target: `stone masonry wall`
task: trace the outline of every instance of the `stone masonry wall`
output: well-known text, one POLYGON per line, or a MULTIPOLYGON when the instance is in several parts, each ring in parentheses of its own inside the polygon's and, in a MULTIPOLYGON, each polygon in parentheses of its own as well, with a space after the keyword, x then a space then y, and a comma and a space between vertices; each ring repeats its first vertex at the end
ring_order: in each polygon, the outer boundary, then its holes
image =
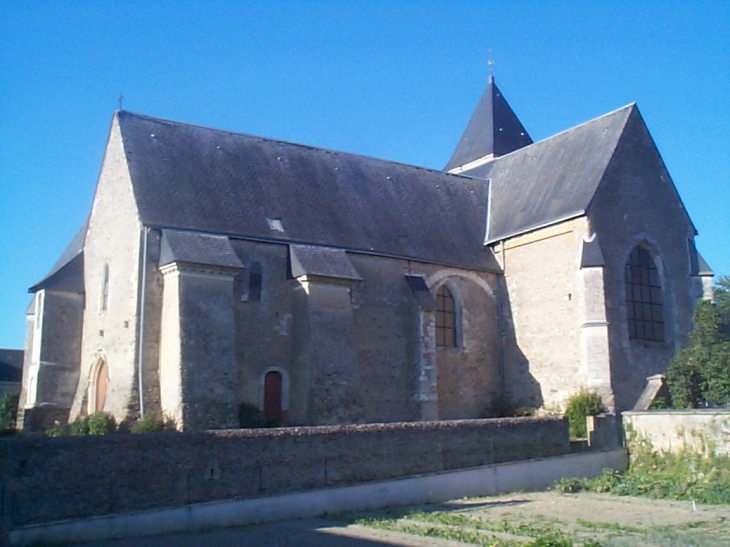
POLYGON ((604 270, 607 316, 609 328, 613 388, 618 411, 633 408, 649 376, 664 372, 672 356, 686 344, 688 335, 692 328, 692 315, 695 303, 703 295, 697 289, 697 282, 690 277, 688 241, 694 238, 694 229, 651 137, 639 114, 635 111, 627 122, 627 127, 595 198, 589 214, 592 229, 598 234, 606 264, 604 270), (647 245, 656 264, 662 283, 665 341, 631 340, 628 335, 624 267, 632 249, 638 244, 647 245))
POLYGON ((495 247, 497 260, 504 263, 504 276, 506 293, 503 300, 503 328, 507 337, 505 345, 505 381, 507 395, 513 407, 527 406, 553 408, 563 407, 570 396, 586 384, 585 374, 581 375, 581 351, 579 342, 582 312, 578 296, 581 287, 578 282, 580 242, 586 230, 584 218, 579 218, 515 238, 505 243, 504 258, 499 246, 495 247))
POLYGON ((129 401, 136 384, 137 354, 139 260, 142 231, 118 123, 116 116, 113 121, 92 208, 84 250, 85 304, 80 374, 71 412, 70 419, 87 412, 89 384, 93 384, 96 367, 101 359, 106 361, 108 368, 108 383, 104 409, 114 414, 119 422, 129 415, 129 401), (105 307, 103 303, 105 264, 108 265, 108 285, 105 307))
POLYGON ((100 437, 32 438, 0 439, 0 541, 3 531, 28 524, 123 512, 185 506, 194 503, 235 498, 253 498, 309 489, 350 484, 511 461, 553 456, 570 452, 566 420, 559 418, 512 418, 491 420, 381 424, 358 426, 334 426, 139 435, 119 434, 100 437))

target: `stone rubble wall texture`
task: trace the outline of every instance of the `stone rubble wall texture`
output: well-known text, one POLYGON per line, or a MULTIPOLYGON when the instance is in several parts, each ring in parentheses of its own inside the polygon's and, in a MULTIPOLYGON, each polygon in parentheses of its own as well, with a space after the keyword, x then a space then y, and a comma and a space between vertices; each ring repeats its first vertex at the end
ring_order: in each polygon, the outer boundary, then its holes
POLYGON ((70 419, 87 412, 88 387, 93 380, 91 376, 99 359, 105 358, 109 373, 105 407, 120 420, 128 416, 130 398, 135 391, 137 362, 138 290, 142 228, 136 206, 116 116, 112 125, 90 217, 84 251, 86 299, 79 384, 74 399, 70 419), (102 310, 104 264, 109 264, 108 305, 106 310, 102 310))
POLYGON ((624 428, 626 432, 627 444, 648 440, 654 450, 667 453, 679 453, 686 449, 692 452, 704 454, 713 451, 718 455, 730 457, 730 410, 708 410, 674 410, 630 411, 622 413, 624 428))
POLYGON ((234 240, 232 246, 246 268, 234 283, 234 294, 239 401, 263 407, 263 376, 270 370, 282 371, 287 377, 289 387, 286 423, 294 425, 370 422, 390 422, 422 419, 419 397, 421 365, 425 354, 437 365, 428 386, 434 403, 444 390, 437 385, 437 376, 453 390, 446 398, 447 406, 438 408, 440 418, 482 418, 495 405, 498 392, 498 344, 495 300, 484 287, 495 292, 496 274, 470 272, 396 259, 348 253, 348 258, 362 278, 350 287, 321 279, 305 288, 295 279, 287 278, 287 246, 234 240), (465 333, 459 347, 445 350, 436 347, 433 335, 421 330, 421 310, 405 279, 408 272, 433 280, 432 293, 438 284, 448 280, 452 291, 464 303, 461 307, 465 333), (248 297, 248 280, 250 265, 255 262, 261 265, 263 280, 261 297, 257 301, 248 297))
POLYGON ((345 485, 489 464, 553 456, 570 453, 567 422, 560 418, 504 418, 506 419, 337 426, 137 435, 119 434, 100 437, 32 438, 0 439, 0 491, 3 497, 0 504, 0 527, 6 530, 30 524, 116 513, 185 506, 194 503, 237 498, 254 498, 309 489, 345 485))
MULTIPOLYGON (((585 233, 585 219, 579 218, 511 239, 504 246, 505 293, 503 297, 503 321, 507 336, 505 344, 505 375, 506 393, 513 406, 543 407, 550 409, 563 408, 569 396, 586 384, 586 375, 581 373, 582 359, 579 343, 582 313, 578 296, 580 287, 578 283, 580 241, 585 233)), ((500 251, 496 256, 500 264, 503 258, 500 251)))
POLYGON ((608 167, 589 214, 591 227, 599 236, 605 262, 604 273, 613 388, 618 412, 633 408, 645 385, 646 378, 665 371, 673 355, 686 344, 692 325, 692 313, 697 300, 702 297, 700 281, 690 277, 690 266, 687 241, 694 237, 694 229, 668 173, 649 133, 634 112, 627 123, 627 128, 608 167), (664 302, 665 342, 659 342, 628 339, 624 267, 633 248, 643 241, 648 243, 662 281, 664 302))
POLYGON ((40 296, 34 296, 33 304, 34 309, 39 298, 43 309, 40 315, 41 325, 36 326, 35 311, 27 317, 27 350, 24 361, 23 383, 19 405, 18 428, 28 430, 36 430, 51 427, 56 420, 62 423, 67 421, 78 382, 81 348, 81 337, 84 309, 84 298, 82 294, 53 290, 42 290, 40 296), (40 336, 40 353, 33 350, 35 336, 40 336), (35 399, 29 402, 29 392, 35 389, 35 399))

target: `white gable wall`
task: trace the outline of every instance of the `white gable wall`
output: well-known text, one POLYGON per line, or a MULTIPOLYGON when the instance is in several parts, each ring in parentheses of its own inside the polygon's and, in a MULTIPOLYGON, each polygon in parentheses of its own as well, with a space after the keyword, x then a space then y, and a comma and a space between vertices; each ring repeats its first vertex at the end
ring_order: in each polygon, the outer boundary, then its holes
POLYGON ((114 116, 90 217, 84 252, 86 303, 80 375, 70 419, 87 412, 89 386, 96 380, 91 376, 100 358, 106 360, 109 373, 108 386, 104 410, 111 412, 119 421, 127 417, 130 398, 137 401, 135 379, 137 344, 139 256, 142 227, 134 198, 131 180, 123 148, 121 132, 114 116), (108 266, 108 287, 106 293, 106 310, 102 304, 106 263, 108 266))

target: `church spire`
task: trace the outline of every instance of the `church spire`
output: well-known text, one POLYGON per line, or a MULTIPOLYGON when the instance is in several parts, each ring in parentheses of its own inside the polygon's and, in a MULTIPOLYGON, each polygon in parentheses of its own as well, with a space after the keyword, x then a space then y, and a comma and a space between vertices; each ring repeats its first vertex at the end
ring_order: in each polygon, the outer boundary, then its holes
POLYGON ((444 169, 446 171, 461 172, 477 166, 468 165, 475 162, 479 165, 495 157, 504 155, 533 143, 529 135, 520 121, 501 93, 494 81, 493 75, 490 73, 488 84, 450 160, 444 169))

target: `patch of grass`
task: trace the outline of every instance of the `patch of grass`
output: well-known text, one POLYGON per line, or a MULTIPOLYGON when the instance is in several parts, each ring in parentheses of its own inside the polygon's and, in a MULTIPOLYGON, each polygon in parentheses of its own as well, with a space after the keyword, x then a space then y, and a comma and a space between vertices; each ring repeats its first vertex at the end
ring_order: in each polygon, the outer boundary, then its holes
MULTIPOLYGON (((396 509, 387 509, 384 517, 349 515, 341 515, 335 518, 353 524, 429 537, 444 539, 475 545, 490 547, 573 547, 577 545, 572 536, 550 526, 525 522, 514 522, 506 520, 494 521, 472 517, 468 514, 433 511, 434 512, 396 509), (528 537, 532 539, 527 542, 498 536, 494 534, 528 537)), ((591 539, 579 543, 585 547, 601 547, 601 544, 591 539)))
POLYGON ((565 493, 573 493, 581 491, 604 492, 618 495, 641 496, 658 499, 684 500, 713 505, 730 504, 730 458, 712 454, 699 454, 686 450, 678 454, 655 452, 647 441, 635 441, 630 444, 632 452, 629 469, 623 474, 609 469, 594 479, 566 479, 556 482, 555 489, 565 493))

